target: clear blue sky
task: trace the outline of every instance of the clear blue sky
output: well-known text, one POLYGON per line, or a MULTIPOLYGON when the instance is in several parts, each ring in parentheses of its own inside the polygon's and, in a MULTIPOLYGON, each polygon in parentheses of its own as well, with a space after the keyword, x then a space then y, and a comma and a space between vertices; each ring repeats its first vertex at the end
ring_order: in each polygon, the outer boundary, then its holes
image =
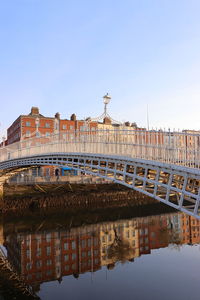
POLYGON ((102 96, 108 91, 112 97, 112 101, 108 109, 114 119, 134 121, 140 126, 146 126, 146 107, 148 103, 149 110, 150 126, 161 127, 200 129, 200 0, 98 0, 0 0, 0 134, 21 114, 29 113, 31 106, 39 106, 41 113, 47 116, 53 116, 57 111, 61 113, 61 118, 68 118, 74 111, 80 119, 89 116, 94 117, 100 115, 103 109, 102 96))

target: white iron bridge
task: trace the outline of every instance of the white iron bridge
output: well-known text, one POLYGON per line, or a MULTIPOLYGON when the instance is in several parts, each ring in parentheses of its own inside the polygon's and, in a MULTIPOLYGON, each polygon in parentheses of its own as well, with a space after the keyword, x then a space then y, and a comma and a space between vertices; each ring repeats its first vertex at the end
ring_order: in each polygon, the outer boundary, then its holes
POLYGON ((21 167, 34 166, 53 165, 63 167, 67 166, 86 173, 108 179, 145 194, 181 211, 200 219, 200 134, 195 133, 135 130, 109 130, 87 131, 74 131, 62 132, 56 135, 27 138, 16 143, 0 148, 0 170, 11 169, 15 169, 21 167))

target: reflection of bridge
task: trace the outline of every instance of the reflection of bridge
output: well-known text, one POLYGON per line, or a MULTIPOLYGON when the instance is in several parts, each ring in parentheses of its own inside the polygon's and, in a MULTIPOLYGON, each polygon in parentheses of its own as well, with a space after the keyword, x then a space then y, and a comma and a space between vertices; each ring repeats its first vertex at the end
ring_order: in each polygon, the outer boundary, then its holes
POLYGON ((0 151, 0 169, 14 169, 19 167, 48 165, 69 166, 75 169, 84 171, 86 173, 109 179, 116 182, 141 192, 166 204, 196 217, 200 218, 199 214, 200 186, 200 164, 199 135, 190 133, 166 133, 161 131, 155 132, 135 131, 137 130, 122 131, 118 130, 116 131, 96 131, 86 132, 82 131, 66 134, 61 133, 50 137, 30 138, 3 148, 0 151))
POLYGON ((25 283, 18 273, 15 272, 12 266, 5 256, 1 248, 0 249, 0 281, 1 291, 2 293, 6 298, 9 297, 9 299, 40 299, 32 290, 32 288, 25 283))
POLYGON ((5 245, 8 252, 8 257, 10 261, 26 279, 29 284, 39 291, 41 283, 49 281, 57 280, 61 281, 64 276, 74 275, 77 279, 79 274, 100 270, 104 266, 111 270, 118 262, 132 261, 145 254, 150 254, 152 250, 169 247, 177 248, 185 244, 196 244, 200 242, 199 225, 199 220, 181 213, 162 213, 158 211, 158 215, 152 215, 150 211, 146 215, 141 217, 137 210, 129 210, 129 217, 127 211, 120 210, 121 212, 114 210, 115 220, 110 220, 111 214, 105 214, 105 210, 100 221, 95 221, 94 212, 86 214, 88 218, 86 223, 85 214, 76 218, 76 214, 66 214, 63 210, 58 215, 52 212, 52 214, 47 213, 46 217, 36 214, 29 218, 17 217, 14 222, 4 222, 4 229, 5 245), (72 221, 72 215, 75 217, 72 221), (51 263, 47 264, 50 259, 51 263))

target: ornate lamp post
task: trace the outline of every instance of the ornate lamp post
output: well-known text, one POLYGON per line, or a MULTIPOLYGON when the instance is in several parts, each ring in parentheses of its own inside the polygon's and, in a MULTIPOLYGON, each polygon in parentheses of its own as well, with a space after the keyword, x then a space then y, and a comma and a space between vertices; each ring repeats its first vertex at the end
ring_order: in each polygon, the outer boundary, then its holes
POLYGON ((107 106, 109 103, 111 99, 111 95, 110 97, 108 93, 104 96, 103 95, 104 109, 104 115, 107 116, 107 106))
POLYGON ((121 125, 123 124, 119 121, 117 121, 111 118, 107 111, 107 106, 109 103, 111 99, 111 96, 107 93, 104 97, 103 95, 104 111, 100 116, 99 116, 95 118, 88 118, 85 120, 89 123, 90 122, 97 122, 101 120, 105 120, 103 119, 108 118, 112 123, 121 125))

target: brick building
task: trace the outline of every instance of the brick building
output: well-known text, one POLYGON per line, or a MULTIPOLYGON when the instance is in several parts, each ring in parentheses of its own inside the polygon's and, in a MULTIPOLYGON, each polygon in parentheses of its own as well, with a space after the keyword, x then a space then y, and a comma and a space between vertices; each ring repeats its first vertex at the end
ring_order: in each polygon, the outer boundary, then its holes
MULTIPOLYGON (((72 113, 70 120, 66 119, 61 119, 59 113, 56 113, 54 117, 47 117, 39 113, 39 108, 35 107, 31 107, 31 112, 27 115, 20 115, 7 130, 7 138, 6 145, 8 145, 20 141, 24 140, 26 141, 31 138, 36 137, 40 138, 40 143, 43 136, 44 143, 47 141, 49 136, 55 134, 59 135, 60 138, 67 141, 71 140, 73 138, 76 131, 81 131, 84 135, 84 130, 88 130, 94 133, 98 126, 98 122, 88 122, 88 123, 83 120, 77 120, 76 115, 72 113)), ((41 168, 43 176, 54 176, 56 167, 52 166, 44 166, 41 168)), ((37 139, 34 139, 31 143, 32 146, 37 143, 37 139)))
MULTIPOLYGON (((38 137, 45 136, 47 137, 52 134, 56 134, 60 133, 65 137, 67 137, 67 134, 73 133, 76 130, 84 131, 86 126, 84 120, 77 120, 75 114, 72 114, 70 120, 66 119, 60 119, 60 114, 56 113, 54 117, 46 117, 42 115, 37 107, 32 107, 30 114, 26 115, 20 115, 7 130, 7 144, 11 144, 21 140, 27 139, 31 137, 38 137)), ((87 125, 87 129, 91 131, 95 131, 98 126, 98 122, 88 122, 87 125)))

